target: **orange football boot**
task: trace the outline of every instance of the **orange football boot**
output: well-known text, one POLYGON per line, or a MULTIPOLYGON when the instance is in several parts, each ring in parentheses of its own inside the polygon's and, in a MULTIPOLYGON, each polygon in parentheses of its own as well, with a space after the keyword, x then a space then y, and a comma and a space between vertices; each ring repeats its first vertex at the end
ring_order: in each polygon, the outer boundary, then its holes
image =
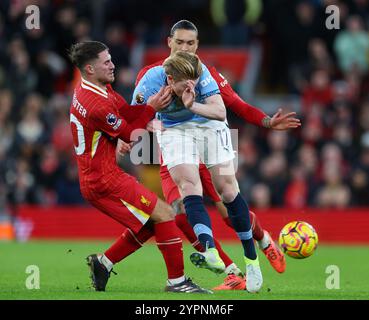
POLYGON ((237 276, 233 274, 229 274, 225 279, 223 283, 212 289, 215 290, 245 290, 246 286, 245 278, 237 276))
POLYGON ((269 261, 271 265, 278 273, 282 273, 285 271, 286 267, 286 263, 284 254, 282 252, 277 245, 276 245, 268 232, 264 230, 264 234, 265 233, 269 236, 270 240, 270 245, 262 251, 263 251, 269 261))

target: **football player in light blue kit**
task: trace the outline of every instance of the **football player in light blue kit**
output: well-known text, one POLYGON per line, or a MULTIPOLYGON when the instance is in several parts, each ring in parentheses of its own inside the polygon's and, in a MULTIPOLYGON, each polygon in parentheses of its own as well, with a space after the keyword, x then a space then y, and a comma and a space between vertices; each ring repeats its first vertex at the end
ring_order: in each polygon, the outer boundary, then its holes
POLYGON ((167 166, 172 178, 179 188, 188 218, 198 239, 206 251, 193 253, 190 257, 192 261, 197 260, 197 264, 211 270, 216 273, 223 273, 225 266, 215 247, 213 237, 210 220, 202 198, 203 192, 198 168, 200 160, 206 165, 211 173, 213 182, 227 209, 230 218, 244 248, 246 268, 246 289, 250 292, 256 292, 260 290, 263 281, 258 259, 252 237, 250 218, 248 212, 247 204, 240 194, 233 164, 234 154, 231 142, 230 133, 226 120, 226 112, 217 83, 212 77, 205 65, 203 65, 197 56, 191 53, 179 51, 165 60, 162 66, 153 67, 142 78, 134 91, 132 104, 145 103, 150 96, 156 93, 164 86, 170 86, 173 93, 173 101, 155 117, 162 121, 165 130, 156 132, 157 139, 161 150, 162 158, 162 164, 167 166))

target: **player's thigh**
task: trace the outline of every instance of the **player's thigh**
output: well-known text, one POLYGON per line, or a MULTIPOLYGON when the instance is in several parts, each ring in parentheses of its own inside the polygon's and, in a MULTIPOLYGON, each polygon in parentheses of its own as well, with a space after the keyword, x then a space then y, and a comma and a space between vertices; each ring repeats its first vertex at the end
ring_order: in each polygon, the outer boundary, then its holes
POLYGON ((159 145, 162 158, 162 164, 167 166, 169 170, 173 167, 182 164, 199 165, 199 155, 197 147, 195 142, 193 130, 188 128, 185 126, 178 128, 168 128, 164 131, 156 133, 157 140, 159 145))
POLYGON ((110 192, 103 197, 98 199, 88 200, 92 205, 107 215, 130 229, 136 233, 147 223, 153 213, 158 201, 157 195, 138 182, 134 177, 125 174, 124 178, 118 178, 115 180, 110 188, 110 192))

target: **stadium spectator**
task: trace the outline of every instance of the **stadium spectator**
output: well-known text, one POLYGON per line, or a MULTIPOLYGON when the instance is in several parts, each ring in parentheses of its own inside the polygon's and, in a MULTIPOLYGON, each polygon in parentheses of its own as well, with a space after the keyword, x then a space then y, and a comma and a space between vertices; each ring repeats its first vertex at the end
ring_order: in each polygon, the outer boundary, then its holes
POLYGON ((5 156, 12 146, 14 137, 14 127, 10 117, 13 104, 13 96, 11 91, 6 89, 2 89, 4 90, 0 90, 0 154, 5 156))
POLYGON ((262 10, 262 1, 258 0, 235 0, 231 1, 223 0, 212 0, 210 3, 210 9, 214 23, 220 28, 221 38, 221 44, 225 46, 245 46, 249 44, 251 37, 251 25, 257 22, 262 10))
POLYGON ((287 151, 288 147, 288 135, 286 131, 269 131, 267 137, 267 142, 269 147, 269 151, 270 153, 279 152, 285 153, 287 151))
POLYGON ((256 183, 253 187, 251 193, 250 199, 250 203, 254 208, 259 209, 266 209, 270 208, 272 204, 271 193, 270 187, 267 184, 263 183, 256 183))
POLYGON ((84 204, 85 202, 82 196, 80 189, 78 173, 78 169, 74 158, 69 158, 64 161, 61 167, 61 172, 58 176, 58 179, 56 181, 55 188, 57 195, 57 203, 60 204, 73 205, 84 204))
POLYGON ((274 152, 261 160, 260 169, 260 180, 270 187, 271 203, 275 206, 283 206, 283 195, 285 191, 287 183, 287 159, 285 154, 281 152, 274 152))
POLYGON ((347 29, 340 32, 336 38, 334 45, 334 47, 337 57, 340 70, 345 74, 352 71, 362 76, 368 71, 369 64, 367 59, 369 50, 369 39, 367 31, 365 31, 362 18, 358 16, 350 16, 347 21, 347 29))
POLYGON ((342 209, 347 207, 350 203, 351 197, 351 193, 347 185, 344 184, 341 177, 339 165, 330 163, 323 167, 323 182, 322 186, 318 189, 316 197, 316 205, 323 208, 337 208, 342 209))
POLYGON ((300 62, 296 64, 292 64, 289 69, 289 81, 290 85, 289 92, 295 92, 301 94, 309 83, 309 76, 313 71, 318 70, 325 70, 329 76, 333 76, 335 71, 334 66, 333 60, 329 53, 326 43, 324 43, 322 39, 318 38, 311 38, 308 43, 308 55, 307 59, 300 62))
POLYGON ((310 114, 311 110, 313 104, 317 104, 324 108, 330 104, 333 100, 333 88, 331 82, 330 77, 326 70, 318 69, 320 70, 314 70, 311 75, 309 84, 305 87, 302 93, 303 105, 303 110, 302 110, 304 114, 310 114))
POLYGON ((40 158, 40 160, 35 169, 37 178, 39 185, 40 193, 42 196, 44 206, 45 205, 51 205, 56 204, 58 200, 56 187, 56 183, 60 174, 60 161, 56 149, 51 145, 45 145, 45 147, 42 151, 40 158))
POLYGON ((349 5, 350 13, 356 15, 360 16, 364 22, 368 22, 369 20, 369 2, 366 0, 352 0, 354 1, 350 1, 348 5, 349 5))
POLYGON ((37 190, 35 187, 36 183, 35 177, 31 170, 28 160, 25 158, 18 158, 10 167, 7 171, 6 175, 7 183, 9 186, 9 190, 12 202, 16 204, 25 203, 35 204, 35 203, 39 202, 37 190))
POLYGON ((91 34, 91 25, 89 20, 85 18, 80 18, 82 19, 79 19, 75 22, 73 30, 73 36, 76 40, 78 42, 87 41, 85 40, 90 40, 91 34))
POLYGON ((38 82, 37 74, 33 68, 30 63, 30 58, 28 54, 25 50, 20 50, 12 54, 10 58, 10 63, 8 71, 7 83, 16 96, 18 101, 20 101, 29 93, 35 90, 37 86, 37 80, 38 82))
POLYGON ((291 175, 290 180, 286 188, 284 195, 284 205, 288 208, 297 209, 301 209, 307 207, 308 203, 309 189, 309 184, 307 178, 307 173, 302 165, 296 165, 291 168, 290 175, 291 175))
POLYGON ((350 183, 352 191, 352 203, 356 205, 363 206, 369 205, 368 191, 369 185, 369 134, 366 134, 366 136, 363 136, 362 143, 363 148, 359 157, 359 158, 354 165, 350 179, 350 183))
POLYGON ((116 65, 116 69, 118 70, 122 67, 129 67, 129 47, 126 41, 126 36, 124 28, 119 24, 115 23, 107 27, 105 35, 105 40, 110 49, 112 56, 116 57, 117 62, 116 65))
POLYGON ((133 68, 129 67, 123 67, 117 70, 117 80, 115 84, 114 89, 126 99, 128 100, 128 101, 132 99, 132 93, 134 89, 135 75, 133 68))

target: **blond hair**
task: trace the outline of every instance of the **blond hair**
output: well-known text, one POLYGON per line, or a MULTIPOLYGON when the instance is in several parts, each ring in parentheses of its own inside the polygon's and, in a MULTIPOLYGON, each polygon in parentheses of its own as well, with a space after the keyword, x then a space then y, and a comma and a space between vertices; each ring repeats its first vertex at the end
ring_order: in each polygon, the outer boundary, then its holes
POLYGON ((202 64, 199 58, 196 54, 186 52, 178 51, 176 53, 166 59, 163 65, 166 74, 172 76, 174 81, 189 80, 193 80, 197 79, 201 76, 202 72, 202 64))

